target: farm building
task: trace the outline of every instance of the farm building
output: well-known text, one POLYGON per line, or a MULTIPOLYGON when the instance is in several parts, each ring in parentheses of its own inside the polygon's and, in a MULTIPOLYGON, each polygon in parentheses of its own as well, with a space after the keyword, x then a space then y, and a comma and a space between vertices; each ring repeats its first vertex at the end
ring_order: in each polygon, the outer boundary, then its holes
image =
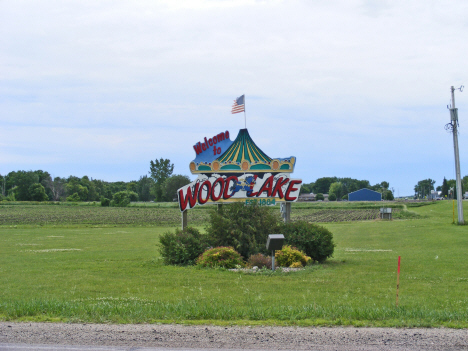
POLYGON ((382 199, 382 194, 378 192, 368 189, 364 188, 348 194, 348 201, 381 201, 382 199))

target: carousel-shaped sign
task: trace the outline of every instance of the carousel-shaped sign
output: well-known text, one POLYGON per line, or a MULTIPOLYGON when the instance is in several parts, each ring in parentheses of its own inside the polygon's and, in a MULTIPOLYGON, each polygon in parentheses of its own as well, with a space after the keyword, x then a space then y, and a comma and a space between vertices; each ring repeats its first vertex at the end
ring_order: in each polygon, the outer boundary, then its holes
POLYGON ((204 139, 193 146, 197 157, 190 164, 190 170, 192 174, 197 174, 199 178, 178 190, 179 210, 184 211, 192 208, 199 204, 245 201, 246 205, 255 201, 261 205, 274 205, 278 202, 293 202, 297 200, 302 182, 300 179, 291 179, 290 175, 294 170, 296 158, 292 156, 285 158, 272 158, 266 155, 255 143, 250 136, 247 129, 241 129, 234 141, 230 141, 230 135, 228 131, 220 133, 208 139, 204 139))

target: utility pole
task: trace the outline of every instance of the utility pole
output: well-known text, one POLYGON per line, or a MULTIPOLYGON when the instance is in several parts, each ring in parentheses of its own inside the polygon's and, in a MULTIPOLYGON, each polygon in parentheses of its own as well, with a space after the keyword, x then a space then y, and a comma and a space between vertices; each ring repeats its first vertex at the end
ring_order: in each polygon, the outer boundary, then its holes
MULTIPOLYGON (((458 214, 458 224, 464 224, 462 190, 460 171, 459 149, 458 146, 458 109, 455 108, 455 102, 454 93, 455 89, 453 85, 451 88, 452 107, 450 110, 452 129, 454 148, 455 161, 456 179, 457 204, 458 214)), ((463 86, 458 89, 462 92, 463 86)))

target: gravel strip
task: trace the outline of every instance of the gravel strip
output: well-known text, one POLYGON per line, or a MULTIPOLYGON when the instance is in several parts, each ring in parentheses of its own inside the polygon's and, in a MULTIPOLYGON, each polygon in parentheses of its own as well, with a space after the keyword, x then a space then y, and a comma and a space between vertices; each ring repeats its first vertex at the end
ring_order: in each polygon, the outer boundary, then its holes
POLYGON ((142 324, 138 325, 80 324, 46 323, 20 323, 0 322, 0 344, 40 344, 73 345, 116 346, 211 349, 240 349, 297 350, 468 350, 468 329, 407 329, 338 327, 334 328, 264 327, 238 327, 163 325, 142 324))

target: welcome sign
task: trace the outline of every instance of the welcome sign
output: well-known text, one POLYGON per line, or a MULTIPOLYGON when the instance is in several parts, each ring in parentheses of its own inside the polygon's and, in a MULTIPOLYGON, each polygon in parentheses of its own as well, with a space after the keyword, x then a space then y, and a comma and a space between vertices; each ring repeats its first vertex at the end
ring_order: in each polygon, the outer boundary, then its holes
POLYGON ((298 179, 292 179, 290 175, 294 169, 296 158, 292 156, 287 158, 270 158, 254 143, 246 129, 241 129, 235 140, 231 142, 228 130, 198 142, 193 147, 197 156, 190 164, 190 170, 192 174, 197 174, 199 178, 178 190, 179 207, 182 212, 195 206, 210 203, 221 203, 245 201, 246 205, 255 202, 261 205, 274 205, 278 202, 295 202, 299 196, 302 180, 298 179))

